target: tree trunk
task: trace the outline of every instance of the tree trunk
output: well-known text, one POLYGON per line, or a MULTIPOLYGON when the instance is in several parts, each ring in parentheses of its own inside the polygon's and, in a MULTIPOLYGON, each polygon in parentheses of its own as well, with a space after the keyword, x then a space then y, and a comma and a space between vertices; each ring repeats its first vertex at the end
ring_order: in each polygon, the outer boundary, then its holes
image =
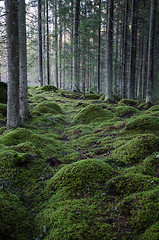
POLYGON ((56 65, 55 69, 56 67, 55 71, 56 85, 57 89, 59 87, 58 78, 58 32, 57 17, 57 4, 56 0, 54 2, 54 7, 55 21, 55 65, 56 65))
POLYGON ((28 105, 28 95, 27 76, 27 57, 26 38, 26 17, 25 4, 25 0, 21 0, 20 2, 19 0, 19 90, 20 108, 20 117, 23 122, 27 118, 29 114, 28 105))
POLYGON ((98 27, 98 49, 97 64, 97 93, 100 93, 100 67, 101 63, 100 65, 101 46, 101 0, 99 0, 99 7, 98 18, 99 22, 98 27))
MULTIPOLYGON (((59 22, 59 86, 60 90, 62 86, 62 22, 61 17, 62 17, 60 13, 59 22)), ((62 6, 62 0, 60 0, 59 3, 59 8, 63 7, 62 6)))
POLYGON ((112 67, 112 63, 113 45, 113 16, 114 4, 114 0, 109 0, 108 3, 108 19, 106 35, 106 51, 105 68, 105 100, 108 100, 113 101, 112 85, 113 85, 112 67))
POLYGON ((20 126, 20 122, 19 103, 19 43, 18 22, 18 0, 5 0, 6 14, 6 18, 7 38, 7 52, 8 78, 8 89, 7 120, 7 129, 14 128, 16 128, 20 126))
POLYGON ((125 0, 125 10, 124 25, 124 34, 123 49, 123 59, 122 74, 122 99, 126 98, 126 77, 127 61, 127 38, 128 22, 128 5, 129 1, 127 0, 125 0))
POLYGON ((38 0, 38 49, 39 65, 39 85, 40 87, 43 86, 43 63, 42 59, 43 61, 42 46, 42 24, 41 9, 41 0, 38 0))
POLYGON ((155 26, 156 8, 156 0, 151 0, 151 6, 150 19, 149 36, 148 54, 148 62, 147 79, 147 86, 146 99, 146 103, 152 103, 153 101, 153 76, 154 52, 154 46, 155 30, 155 26))
POLYGON ((79 24, 80 18, 79 20, 80 14, 80 0, 76 0, 75 15, 75 32, 74 36, 75 34, 74 43, 74 65, 75 71, 74 75, 75 85, 75 89, 76 91, 80 91, 80 76, 79 78, 80 73, 79 64, 80 66, 79 61, 79 24))
POLYGON ((50 84, 50 48, 49 33, 49 20, 48 5, 48 0, 46 0, 46 21, 47 35, 47 82, 49 86, 50 84))
POLYGON ((136 63, 136 54, 137 36, 137 0, 132 0, 132 4, 131 21, 131 41, 130 54, 130 58, 129 75, 129 79, 128 94, 128 98, 130 99, 134 99, 135 97, 135 81, 136 63))

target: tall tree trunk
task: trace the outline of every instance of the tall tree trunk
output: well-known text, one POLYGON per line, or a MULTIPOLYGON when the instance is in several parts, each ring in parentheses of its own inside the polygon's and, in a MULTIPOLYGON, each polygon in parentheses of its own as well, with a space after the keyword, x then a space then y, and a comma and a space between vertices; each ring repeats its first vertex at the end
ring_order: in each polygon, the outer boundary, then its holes
POLYGON ((128 94, 128 98, 130 99, 134 99, 135 97, 135 81, 136 63, 136 54, 137 36, 137 0, 132 0, 132 4, 131 21, 131 41, 130 54, 130 58, 129 75, 129 79, 128 94))
POLYGON ((43 55, 43 85, 46 85, 47 84, 46 79, 47 79, 46 74, 46 11, 45 0, 42 5, 43 5, 43 12, 42 10, 43 14, 43 28, 42 26, 43 30, 42 39, 43 55))
POLYGON ((2 80, 2 73, 1 66, 2 66, 0 62, 0 83, 2 80))
POLYGON ((71 77, 70 75, 71 79, 71 90, 73 90, 73 79, 74 81, 73 74, 73 53, 74 39, 74 26, 73 28, 74 24, 74 2, 75 1, 71 0, 71 25, 72 23, 71 30, 71 62, 70 71, 71 69, 70 73, 71 77))
POLYGON ((122 99, 126 98, 126 77, 127 61, 127 40, 128 24, 128 8, 129 0, 125 0, 125 9, 124 24, 124 34, 123 49, 123 59, 122 74, 122 99))
POLYGON ((19 0, 19 90, 20 108, 20 117, 23 122, 26 118, 27 118, 29 113, 28 106, 28 95, 27 76, 27 58, 26 39, 26 17, 25 4, 25 0, 21 0, 20 2, 19 0))
MULTIPOLYGON (((61 14, 60 12, 59 23, 59 86, 61 90, 62 84, 62 25, 61 14)), ((60 0, 59 3, 59 8, 63 7, 62 6, 62 0, 60 0)))
POLYGON ((6 14, 7 39, 7 52, 8 78, 8 91, 7 112, 7 129, 14 128, 16 128, 20 126, 20 122, 19 101, 19 42, 18 21, 18 0, 5 0, 6 14))
POLYGON ((50 48, 49 33, 49 13, 48 4, 48 0, 46 0, 46 21, 47 35, 47 82, 49 86, 50 84, 50 48))
POLYGON ((146 99, 146 103, 152 103, 153 101, 153 77, 154 53, 154 46, 155 30, 155 26, 156 8, 156 0, 151 0, 151 6, 150 19, 149 36, 148 54, 148 63, 147 80, 147 86, 146 99))
POLYGON ((79 61, 79 24, 80 18, 79 20, 80 14, 80 0, 76 0, 75 13, 75 32, 74 36, 75 34, 74 43, 74 67, 75 71, 74 76, 75 83, 74 86, 75 84, 75 89, 76 91, 80 91, 80 73, 79 64, 80 66, 79 61))
POLYGON ((138 85, 138 89, 137 94, 138 92, 137 97, 138 99, 142 99, 143 85, 143 74, 142 76, 143 72, 143 51, 144 39, 144 35, 143 35, 140 40, 139 53, 140 53, 139 58, 139 74, 138 85))
POLYGON ((57 1, 55 0, 54 2, 54 6, 55 22, 55 64, 56 66, 55 69, 56 67, 55 71, 56 85, 57 89, 59 87, 58 76, 58 32, 57 17, 57 1))
POLYGON ((43 63, 42 59, 43 61, 42 45, 42 18, 41 14, 42 16, 41 11, 42 13, 41 8, 41 0, 38 0, 38 49, 39 65, 39 85, 40 87, 43 86, 43 63))
POLYGON ((114 4, 114 0, 108 0, 108 19, 106 35, 106 51, 105 68, 105 100, 109 100, 113 101, 112 85, 113 85, 112 67, 112 63, 113 45, 113 16, 114 4))
POLYGON ((100 57, 101 53, 101 0, 99 0, 98 20, 99 20, 98 29, 98 49, 97 64, 97 93, 100 93, 100 72, 101 58, 100 60, 101 56, 100 57))

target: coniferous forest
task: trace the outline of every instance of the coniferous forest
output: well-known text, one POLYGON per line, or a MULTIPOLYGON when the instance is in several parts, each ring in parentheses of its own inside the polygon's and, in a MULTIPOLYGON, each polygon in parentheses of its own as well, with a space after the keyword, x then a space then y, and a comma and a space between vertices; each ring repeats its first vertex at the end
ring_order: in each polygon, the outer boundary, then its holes
POLYGON ((0 2, 0 181, 0 240, 159 240, 159 235, 159 0, 153 0, 43 0, 5 0, 0 2))

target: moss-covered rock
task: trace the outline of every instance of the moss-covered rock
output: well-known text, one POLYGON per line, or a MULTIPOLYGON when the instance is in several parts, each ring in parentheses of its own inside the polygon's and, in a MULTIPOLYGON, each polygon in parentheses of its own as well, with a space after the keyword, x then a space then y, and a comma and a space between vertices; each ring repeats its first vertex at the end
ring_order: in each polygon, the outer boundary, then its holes
POLYGON ((81 110, 74 118, 74 122, 77 123, 82 123, 86 124, 92 122, 102 121, 106 121, 115 117, 113 113, 111 111, 107 110, 103 110, 102 107, 94 104, 90 105, 89 105, 81 110))
POLYGON ((150 227, 151 228, 146 229, 146 230, 139 238, 139 240, 149 240, 153 239, 155 240, 159 239, 159 222, 157 222, 150 227))
POLYGON ((0 190, 0 239, 3 240, 3 239, 8 240, 26 240, 33 236, 32 235, 33 229, 32 230, 33 221, 27 212, 26 208, 23 206, 18 197, 12 194, 7 193, 3 190, 0 190))
POLYGON ((113 112, 115 112, 118 117, 130 117, 134 115, 134 114, 138 114, 141 112, 135 108, 131 106, 116 106, 118 107, 114 108, 113 112))
POLYGON ((140 110, 146 110, 153 106, 153 104, 144 102, 141 103, 136 107, 140 110))
POLYGON ((49 203, 44 211, 38 219, 38 223, 46 226, 46 231, 42 233, 43 239, 48 240, 56 239, 57 240, 65 239, 66 240, 81 240, 85 239, 90 240, 99 240, 115 239, 117 238, 112 236, 115 235, 113 224, 110 223, 109 219, 104 212, 97 211, 97 207, 98 203, 95 203, 92 199, 92 201, 85 199, 80 199, 67 200, 60 202, 56 203, 50 199, 49 203))
POLYGON ((148 113, 159 111, 159 106, 157 105, 151 107, 147 110, 145 111, 148 113))
POLYGON ((72 91, 74 92, 68 91, 63 91, 65 90, 61 91, 58 92, 60 96, 67 98, 76 99, 80 99, 82 95, 82 93, 80 92, 72 91))
POLYGON ((0 103, 7 103, 7 84, 3 82, 0 82, 0 103))
POLYGON ((130 225, 131 229, 130 228, 133 237, 138 237, 139 233, 144 231, 157 221, 158 221, 159 203, 159 188, 157 187, 156 189, 148 191, 139 192, 124 198, 117 206, 117 208, 121 214, 122 213, 128 220, 128 224, 130 225))
POLYGON ((0 112, 5 118, 7 114, 7 105, 5 104, 0 103, 0 112))
POLYGON ((131 140, 130 140, 125 144, 118 148, 113 151, 111 155, 113 158, 120 159, 131 165, 141 162, 144 159, 150 154, 159 150, 159 138, 152 134, 142 134, 144 135, 139 135, 131 140))
POLYGON ((46 101, 48 100, 44 97, 40 95, 36 95, 30 98, 31 103, 32 102, 35 103, 40 103, 41 102, 46 101))
POLYGON ((126 124, 125 130, 130 131, 134 131, 139 133, 143 133, 143 131, 146 132, 150 132, 154 131, 155 132, 159 130, 159 118, 154 116, 142 115, 144 116, 139 116, 134 119, 126 124))
MULTIPOLYGON (((101 95, 95 94, 86 94, 85 97, 86 100, 96 100, 94 99, 99 100, 100 96, 101 95)), ((83 99, 83 96, 82 97, 83 99)))
POLYGON ((86 193, 93 191, 94 191, 101 186, 104 182, 110 178, 113 172, 110 166, 100 160, 94 159, 85 159, 87 160, 82 160, 68 165, 64 167, 51 178, 48 183, 48 191, 51 192, 54 190, 58 190, 63 188, 67 188, 67 190, 71 190, 72 194, 77 196, 86 193))
POLYGON ((120 105, 121 105, 125 104, 129 106, 134 106, 139 104, 139 100, 127 99, 123 99, 117 103, 120 105))
POLYGON ((51 85, 46 85, 39 88, 39 89, 43 91, 54 91, 58 90, 55 86, 51 85))
POLYGON ((153 154, 144 159, 143 164, 142 162, 142 167, 147 169, 147 174, 149 174, 153 176, 159 177, 159 153, 153 153, 153 154))
POLYGON ((33 113, 38 113, 38 112, 42 114, 49 113, 56 114, 63 113, 62 110, 59 105, 53 102, 45 101, 43 101, 43 102, 36 105, 33 109, 33 113))
POLYGON ((144 191, 148 190, 153 189, 159 184, 159 179, 157 178, 141 174, 127 174, 125 175, 118 176, 114 178, 111 178, 106 184, 107 193, 110 194, 117 196, 121 197, 120 198, 124 196, 130 195, 130 194, 144 191))

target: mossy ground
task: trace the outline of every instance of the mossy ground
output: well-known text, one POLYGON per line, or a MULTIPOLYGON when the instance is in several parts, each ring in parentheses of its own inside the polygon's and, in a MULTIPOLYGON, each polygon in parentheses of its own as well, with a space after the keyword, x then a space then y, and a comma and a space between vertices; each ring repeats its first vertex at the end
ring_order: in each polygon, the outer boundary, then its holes
POLYGON ((158 192, 159 162, 159 133, 158 106, 148 106, 136 100, 123 100, 118 103, 119 99, 114 103, 107 103, 91 95, 83 101, 81 93, 57 90, 46 86, 46 90, 36 87, 29 87, 29 96, 31 117, 17 130, 5 130, 6 105, 2 104, 0 113, 0 188, 0 239, 18 239, 73 240, 111 240, 158 239, 158 208, 159 196, 158 192))

